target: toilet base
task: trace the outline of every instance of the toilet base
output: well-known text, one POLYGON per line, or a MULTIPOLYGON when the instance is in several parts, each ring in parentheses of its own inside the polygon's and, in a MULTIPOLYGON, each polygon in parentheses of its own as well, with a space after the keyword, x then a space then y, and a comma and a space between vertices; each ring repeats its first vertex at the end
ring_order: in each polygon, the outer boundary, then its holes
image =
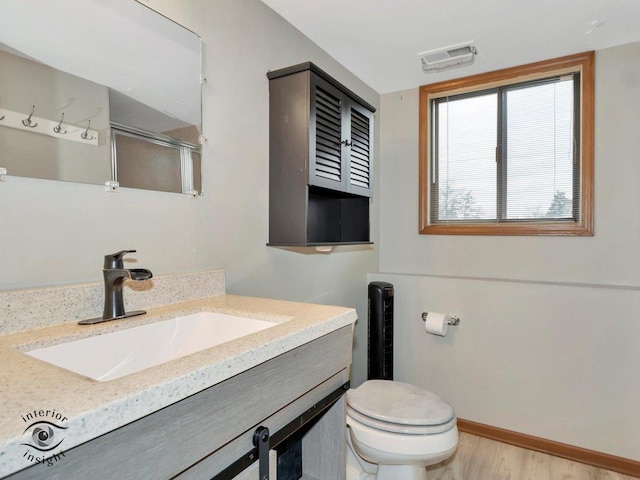
POLYGON ((364 471, 356 464, 350 462, 350 460, 357 462, 353 456, 352 452, 348 451, 347 455, 346 480, 427 480, 426 467, 422 467, 413 465, 385 465, 379 466, 373 465, 375 468, 375 473, 368 473, 364 471))
POLYGON ((351 466, 347 465, 346 475, 345 480, 375 480, 375 475, 369 474, 361 471, 351 466))
MULTIPOLYGON (((372 447, 359 444, 364 453, 360 455, 354 445, 355 441, 352 437, 352 426, 348 424, 346 433, 347 453, 346 480, 427 480, 426 466, 435 464, 447 459, 453 454, 457 447, 458 439, 458 432, 456 427, 445 433, 445 437, 438 440, 440 451, 434 451, 431 455, 419 454, 420 459, 412 458, 411 454, 394 458, 386 458, 386 463, 375 464, 362 457, 381 458, 385 457, 385 452, 381 452, 372 447), (396 465, 393 460, 404 462, 396 465), (445 451, 441 449, 447 447, 445 451)), ((369 428, 360 424, 359 428, 369 428)))
POLYGON ((348 431, 347 433, 347 443, 346 480, 427 480, 426 470, 426 466, 410 465, 378 465, 368 462, 353 452, 353 445, 348 431))
POLYGON ((375 480, 378 466, 369 462, 354 454, 349 431, 347 429, 346 468, 346 480, 375 480))
POLYGON ((376 476, 376 480, 395 480, 399 479, 406 480, 427 480, 426 470, 426 466, 406 465, 380 465, 378 468, 378 472, 376 476))

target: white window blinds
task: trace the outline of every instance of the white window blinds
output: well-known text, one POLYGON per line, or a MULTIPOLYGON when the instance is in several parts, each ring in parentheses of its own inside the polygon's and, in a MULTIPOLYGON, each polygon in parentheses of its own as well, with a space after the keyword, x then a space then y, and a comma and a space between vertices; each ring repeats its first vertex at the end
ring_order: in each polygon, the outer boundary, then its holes
POLYGON ((431 99, 431 150, 430 220, 432 224, 445 223, 465 223, 553 221, 576 221, 579 215, 580 167, 579 157, 580 73, 503 86, 470 93, 431 99))

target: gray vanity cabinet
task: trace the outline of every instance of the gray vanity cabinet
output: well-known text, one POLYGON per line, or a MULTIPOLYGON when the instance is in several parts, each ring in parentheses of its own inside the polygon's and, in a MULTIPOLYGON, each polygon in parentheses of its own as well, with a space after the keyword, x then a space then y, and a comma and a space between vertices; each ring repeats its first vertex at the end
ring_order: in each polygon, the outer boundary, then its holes
POLYGON ((268 73, 270 98, 270 245, 307 246, 358 243, 369 243, 369 199, 371 195, 372 177, 374 108, 313 64, 309 62, 268 73))
POLYGON ((124 479, 157 480, 161 479, 196 480, 257 478, 254 454, 253 434, 259 426, 268 428, 273 439, 296 435, 300 438, 304 480, 343 480, 345 473, 345 389, 348 385, 353 329, 350 324, 271 359, 224 381, 111 432, 64 452, 64 457, 51 468, 35 465, 7 477, 13 480, 99 480, 124 479), (249 464, 245 472, 227 473, 238 461, 249 464), (292 425, 306 425, 301 429, 292 429, 292 425))

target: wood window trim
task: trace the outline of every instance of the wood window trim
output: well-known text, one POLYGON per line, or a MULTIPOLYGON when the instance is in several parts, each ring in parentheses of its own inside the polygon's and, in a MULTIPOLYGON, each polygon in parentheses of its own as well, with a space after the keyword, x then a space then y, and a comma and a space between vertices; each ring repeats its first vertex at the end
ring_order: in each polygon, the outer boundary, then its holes
POLYGON ((595 53, 592 51, 554 59, 422 86, 419 90, 419 234, 466 235, 544 235, 593 236, 594 161, 595 71, 595 53), (573 71, 581 70, 581 167, 580 190, 580 214, 578 222, 524 222, 500 224, 494 223, 429 224, 429 171, 429 97, 445 92, 458 93, 537 78, 556 72, 573 71))

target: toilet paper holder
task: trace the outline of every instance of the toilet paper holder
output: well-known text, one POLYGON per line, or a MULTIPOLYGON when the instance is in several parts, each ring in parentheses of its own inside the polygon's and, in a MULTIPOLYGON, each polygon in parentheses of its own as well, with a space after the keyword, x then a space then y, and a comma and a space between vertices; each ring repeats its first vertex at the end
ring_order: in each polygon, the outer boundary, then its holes
MULTIPOLYGON (((460 319, 458 316, 450 315, 448 317, 447 324, 451 326, 456 326, 460 324, 460 319)), ((423 322, 427 319, 428 312, 423 312, 421 317, 423 322)))

